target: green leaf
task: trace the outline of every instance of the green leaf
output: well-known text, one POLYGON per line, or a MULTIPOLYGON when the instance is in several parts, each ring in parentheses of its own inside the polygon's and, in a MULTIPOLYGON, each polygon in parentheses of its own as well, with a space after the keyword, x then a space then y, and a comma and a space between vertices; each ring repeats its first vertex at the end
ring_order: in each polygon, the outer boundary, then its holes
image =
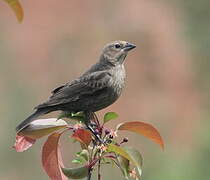
POLYGON ((80 179, 88 176, 88 167, 86 166, 81 166, 83 167, 73 168, 62 168, 62 172, 65 173, 63 174, 69 178, 76 179, 80 179))
POLYGON ((81 150, 83 151, 77 153, 76 155, 79 157, 81 157, 86 161, 88 161, 89 153, 86 149, 81 150))
POLYGON ((114 112, 109 112, 105 114, 104 117, 104 123, 106 123, 111 120, 116 119, 118 116, 118 114, 114 112))
POLYGON ((120 164, 121 169, 123 174, 125 178, 125 179, 129 179, 128 175, 129 177, 129 160, 125 158, 124 157, 119 155, 118 157, 118 161, 120 164))
POLYGON ((135 149, 134 148, 125 146, 126 147, 122 147, 125 151, 125 153, 126 151, 135 164, 133 165, 135 165, 139 174, 139 178, 141 176, 142 172, 143 159, 140 153, 140 152, 135 149))
POLYGON ((107 151, 109 152, 113 152, 117 154, 118 155, 120 155, 127 159, 135 164, 135 160, 134 162, 133 160, 125 150, 121 147, 113 144, 109 144, 107 147, 107 151))
POLYGON ((112 160, 108 158, 102 157, 101 159, 101 163, 104 164, 111 164, 112 162, 112 160))
POLYGON ((84 122, 85 120, 85 116, 83 112, 71 113, 73 112, 61 112, 59 116, 58 115, 58 119, 65 118, 73 119, 74 120, 84 122))
POLYGON ((113 144, 109 144, 107 150, 109 152, 113 152, 119 155, 118 157, 122 166, 122 170, 124 175, 126 179, 130 179, 128 177, 129 165, 128 160, 137 168, 139 176, 140 178, 142 171, 142 157, 140 153, 136 150, 130 147, 123 147, 117 146, 113 144), (127 161, 125 160, 127 159, 128 161, 127 161), (124 157, 125 159, 123 159, 124 157))
POLYGON ((79 112, 75 113, 71 113, 71 117, 70 115, 69 118, 79 121, 84 122, 85 120, 85 116, 83 112, 79 112))
POLYGON ((77 159, 76 157, 73 161, 72 159, 72 163, 81 164, 83 164, 88 161, 89 157, 89 152, 85 149, 84 149, 81 151, 76 153, 77 159))
POLYGON ((77 158, 73 160, 72 159, 72 163, 78 164, 82 164, 84 161, 85 160, 81 158, 77 158))

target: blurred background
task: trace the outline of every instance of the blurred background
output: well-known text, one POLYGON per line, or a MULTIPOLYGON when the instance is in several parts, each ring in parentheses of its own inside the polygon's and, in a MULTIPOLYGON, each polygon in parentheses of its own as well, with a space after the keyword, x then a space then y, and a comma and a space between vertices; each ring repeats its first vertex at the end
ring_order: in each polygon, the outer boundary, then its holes
MULTIPOLYGON (((107 125, 113 128, 122 121, 143 121, 153 124, 160 132, 165 142, 165 150, 163 151, 156 145, 143 137, 133 134, 125 133, 129 138, 129 144, 140 150, 144 158, 143 180, 193 180, 210 178, 209 164, 210 144, 210 102, 210 85, 209 81, 210 73, 209 69, 210 65, 210 0, 195 0, 187 1, 175 0, 171 1, 161 0, 134 0, 130 1, 124 0, 93 0, 89 1, 77 0, 59 0, 31 1, 21 0, 25 13, 25 17, 22 24, 18 24, 11 9, 4 2, 0 2, 0 105, 1 122, 0 129, 0 179, 9 180, 44 180, 48 178, 41 166, 41 147, 45 139, 40 140, 30 149, 23 153, 17 153, 11 147, 15 140, 15 128, 17 124, 28 116, 32 111, 34 106, 47 99, 52 89, 78 76, 97 60, 103 46, 108 42, 119 39, 128 41, 137 45, 136 49, 130 53, 126 60, 127 84, 122 96, 114 105, 98 113, 101 117, 105 111, 116 111, 121 117, 107 125)), ((67 136, 63 139, 65 146, 65 165, 70 166, 73 153, 79 151, 79 144, 74 144, 67 136)), ((103 179, 123 179, 118 168, 103 167, 103 179)))

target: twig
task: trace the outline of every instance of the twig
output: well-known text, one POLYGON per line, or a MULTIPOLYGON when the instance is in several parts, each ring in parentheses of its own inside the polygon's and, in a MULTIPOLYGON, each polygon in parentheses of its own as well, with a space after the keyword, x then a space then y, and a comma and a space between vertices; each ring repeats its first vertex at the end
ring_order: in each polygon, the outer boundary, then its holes
POLYGON ((89 167, 88 171, 88 175, 87 180, 91 180, 92 172, 92 167, 89 167))
POLYGON ((99 160, 98 165, 98 180, 101 180, 100 168, 101 166, 101 160, 99 160))
POLYGON ((100 133, 102 132, 96 133, 95 129, 91 127, 91 120, 96 123, 98 129, 99 127, 100 129, 100 124, 98 118, 95 113, 89 112, 85 112, 86 120, 85 122, 84 122, 86 126, 91 132, 95 137, 95 140, 92 140, 93 144, 93 148, 90 155, 89 164, 88 175, 87 180, 91 180, 92 172, 92 167, 98 160, 98 180, 101 180, 100 168, 101 164, 100 155, 96 160, 96 156, 98 152, 98 150, 97 149, 95 153, 93 153, 95 148, 97 145, 99 142, 99 145, 104 143, 101 137, 102 133, 100 133), (98 143, 97 142, 98 140, 98 143))

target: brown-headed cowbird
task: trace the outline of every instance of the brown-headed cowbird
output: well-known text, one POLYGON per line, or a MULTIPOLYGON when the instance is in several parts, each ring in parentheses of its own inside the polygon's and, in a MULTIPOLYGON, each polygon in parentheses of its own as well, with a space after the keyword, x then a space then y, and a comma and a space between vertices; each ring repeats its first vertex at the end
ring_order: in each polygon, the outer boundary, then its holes
POLYGON ((87 71, 78 78, 72 81, 53 90, 51 95, 49 99, 45 102, 35 107, 35 112, 17 126, 16 130, 19 131, 25 127, 39 116, 45 114, 55 111, 60 110, 66 112, 95 112, 104 108, 105 108, 115 102, 120 96, 125 83, 125 76, 124 61, 129 51, 136 47, 136 46, 130 43, 123 41, 116 41, 106 45, 103 50, 98 62, 94 65, 87 71))

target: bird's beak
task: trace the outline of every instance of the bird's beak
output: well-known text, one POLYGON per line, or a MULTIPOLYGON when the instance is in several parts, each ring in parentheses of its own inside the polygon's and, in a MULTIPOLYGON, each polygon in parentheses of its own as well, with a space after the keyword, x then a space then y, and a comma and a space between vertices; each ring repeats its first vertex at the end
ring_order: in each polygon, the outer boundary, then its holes
POLYGON ((122 49, 125 51, 129 51, 135 48, 137 46, 135 45, 130 43, 126 43, 125 47, 122 49))

